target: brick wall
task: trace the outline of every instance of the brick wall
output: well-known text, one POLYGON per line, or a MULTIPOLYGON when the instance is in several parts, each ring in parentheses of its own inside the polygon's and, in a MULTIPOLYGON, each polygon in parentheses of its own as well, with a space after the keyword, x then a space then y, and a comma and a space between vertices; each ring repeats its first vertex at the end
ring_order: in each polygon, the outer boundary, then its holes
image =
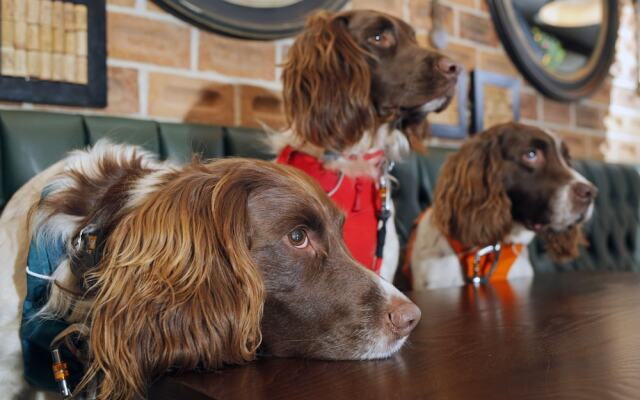
MULTIPOLYGON (((280 127, 283 122, 279 97, 279 64, 284 61, 291 39, 263 42, 231 39, 199 30, 167 14, 148 0, 108 0, 108 43, 109 107, 104 110, 3 103, 3 107, 44 109, 127 116, 177 121, 189 121, 242 126, 259 126, 261 121, 272 127, 280 127)), ((577 157, 640 163, 640 97, 635 92, 636 60, 633 10, 630 0, 623 0, 621 26, 615 63, 602 88, 590 98, 574 103, 560 103, 544 98, 522 79, 521 115, 523 121, 551 128, 563 136, 577 157)), ((450 35, 448 48, 443 51, 464 64, 467 71, 477 68, 515 76, 519 75, 500 44, 492 25, 486 4, 483 0, 450 0, 441 2, 445 8, 445 25, 450 35)), ((420 42, 426 44, 430 21, 429 0, 353 0, 350 7, 378 9, 405 19, 416 28, 420 42)))

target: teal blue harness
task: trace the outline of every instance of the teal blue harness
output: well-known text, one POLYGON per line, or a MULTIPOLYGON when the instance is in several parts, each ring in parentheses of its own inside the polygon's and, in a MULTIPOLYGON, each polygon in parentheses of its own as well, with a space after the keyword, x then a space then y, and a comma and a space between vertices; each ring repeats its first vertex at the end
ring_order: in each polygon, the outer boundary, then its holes
MULTIPOLYGON (((50 346, 53 340, 58 334, 70 325, 61 320, 45 319, 36 315, 45 304, 49 295, 49 285, 53 283, 50 278, 59 264, 66 255, 66 244, 60 237, 53 241, 36 231, 30 244, 27 265, 27 292, 24 302, 20 333, 24 364, 25 379, 32 385, 40 389, 57 390, 59 386, 53 378, 52 367, 52 360, 50 346)), ((82 366, 69 351, 62 349, 63 356, 69 367, 72 385, 77 383, 77 378, 84 374, 82 366), (76 376, 76 382, 72 378, 76 376)))

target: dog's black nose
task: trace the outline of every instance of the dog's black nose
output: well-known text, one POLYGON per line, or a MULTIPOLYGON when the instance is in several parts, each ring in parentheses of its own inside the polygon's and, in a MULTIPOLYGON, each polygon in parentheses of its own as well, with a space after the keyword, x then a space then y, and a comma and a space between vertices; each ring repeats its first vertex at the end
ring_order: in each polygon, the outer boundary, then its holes
POLYGON ((459 64, 447 57, 441 57, 437 63, 437 67, 439 71, 448 77, 457 77, 461 70, 461 66, 459 64))

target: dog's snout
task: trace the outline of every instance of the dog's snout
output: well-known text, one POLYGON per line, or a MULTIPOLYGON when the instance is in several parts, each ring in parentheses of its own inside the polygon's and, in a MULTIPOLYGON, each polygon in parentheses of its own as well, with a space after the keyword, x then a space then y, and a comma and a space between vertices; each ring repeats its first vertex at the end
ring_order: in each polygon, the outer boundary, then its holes
POLYGON ((572 196, 575 203, 588 205, 595 197, 597 193, 597 188, 593 185, 589 183, 581 182, 577 182, 572 185, 572 196))
POLYGON ((437 63, 437 67, 440 72, 446 76, 451 78, 455 77, 459 74, 461 70, 461 66, 457 63, 451 59, 447 57, 441 57, 437 63))
POLYGON ((407 336, 415 327, 418 323, 421 317, 421 311, 416 305, 408 301, 402 300, 393 304, 388 315, 392 330, 401 336, 407 336))

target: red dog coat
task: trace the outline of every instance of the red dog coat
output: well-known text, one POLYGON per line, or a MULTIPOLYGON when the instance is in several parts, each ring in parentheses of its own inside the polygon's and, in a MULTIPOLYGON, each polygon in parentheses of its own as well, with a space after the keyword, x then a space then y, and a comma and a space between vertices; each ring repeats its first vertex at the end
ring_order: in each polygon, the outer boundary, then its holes
MULTIPOLYGON (((277 159, 278 163, 294 166, 314 178, 345 214, 345 221, 343 233, 345 242, 352 255, 356 260, 367 268, 379 273, 382 259, 375 256, 377 240, 378 215, 381 205, 377 184, 373 178, 367 176, 354 178, 345 176, 338 171, 328 169, 315 157, 287 146, 282 151, 277 159)), ((375 153, 376 158, 382 153, 375 153)))

